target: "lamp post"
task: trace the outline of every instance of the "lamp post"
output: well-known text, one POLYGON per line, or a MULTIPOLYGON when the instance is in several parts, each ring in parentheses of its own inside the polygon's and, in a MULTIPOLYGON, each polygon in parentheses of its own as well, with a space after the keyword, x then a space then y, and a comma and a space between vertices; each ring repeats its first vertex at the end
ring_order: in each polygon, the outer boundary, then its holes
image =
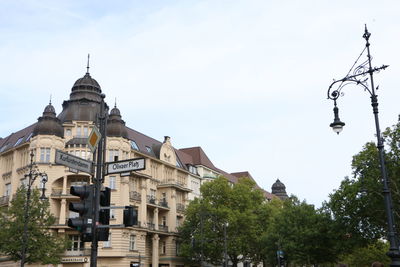
POLYGON ((391 194, 389 186, 389 180, 386 171, 384 149, 384 141, 380 130, 378 112, 378 102, 376 92, 378 88, 375 88, 373 78, 373 73, 386 69, 389 65, 383 65, 380 67, 372 67, 371 62, 370 47, 369 38, 371 34, 368 31, 366 25, 363 37, 366 41, 365 47, 349 72, 344 78, 334 81, 329 87, 327 94, 329 99, 334 100, 334 122, 330 124, 334 132, 338 134, 341 132, 345 123, 339 120, 339 110, 337 106, 337 100, 342 94, 341 90, 347 85, 353 83, 360 85, 370 94, 372 108, 374 116, 377 141, 377 146, 379 153, 380 169, 383 186, 384 205, 387 217, 388 235, 388 240, 390 244, 389 250, 386 254, 391 258, 391 262, 390 266, 400 266, 400 254, 397 234, 396 232, 394 220, 391 194), (355 68, 354 67, 362 55, 367 50, 367 60, 355 68), (370 80, 370 85, 369 87, 368 80, 370 80))
POLYGON ((229 224, 227 221, 226 224, 225 222, 223 226, 224 232, 224 267, 228 267, 228 263, 227 246, 227 228, 229 224))
POLYGON ((41 183, 42 194, 40 198, 42 200, 46 200, 45 191, 45 185, 48 180, 47 174, 43 172, 39 172, 37 166, 33 164, 33 160, 34 156, 33 151, 31 151, 30 156, 30 164, 29 173, 25 174, 25 178, 28 178, 26 200, 24 208, 24 222, 23 235, 21 253, 21 267, 23 267, 25 264, 26 257, 28 245, 28 229, 29 209, 31 193, 31 188, 36 178, 40 176, 42 178, 41 183))

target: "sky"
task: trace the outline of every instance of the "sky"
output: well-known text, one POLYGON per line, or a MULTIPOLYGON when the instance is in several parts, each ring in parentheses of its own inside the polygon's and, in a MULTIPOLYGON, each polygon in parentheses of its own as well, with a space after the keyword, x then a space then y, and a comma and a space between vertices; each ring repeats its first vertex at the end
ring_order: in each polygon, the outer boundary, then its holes
POLYGON ((285 185, 288 193, 319 207, 340 184, 343 177, 352 175, 351 164, 352 156, 358 153, 366 142, 375 141, 375 129, 369 95, 359 86, 347 86, 339 100, 340 117, 346 124, 342 133, 337 136, 328 125, 333 121, 333 102, 327 99, 327 90, 332 81, 344 77, 366 45, 362 37, 365 23, 371 35, 370 40, 373 66, 390 65, 387 69, 374 76, 375 85, 379 85, 378 95, 381 129, 394 125, 398 121, 400 92, 397 79, 400 72, 400 28, 400 1, 330 1, 326 0, 278 1, 254 0, 166 1, 108 1, 0 0, 0 138, 35 123, 50 100, 58 113, 62 111, 62 102, 68 99, 73 83, 85 74, 88 53, 90 53, 90 73, 99 83, 109 106, 117 105, 127 126, 161 141, 169 135, 174 148, 201 146, 215 166, 227 172, 249 171, 258 184, 269 192, 278 177, 285 185))

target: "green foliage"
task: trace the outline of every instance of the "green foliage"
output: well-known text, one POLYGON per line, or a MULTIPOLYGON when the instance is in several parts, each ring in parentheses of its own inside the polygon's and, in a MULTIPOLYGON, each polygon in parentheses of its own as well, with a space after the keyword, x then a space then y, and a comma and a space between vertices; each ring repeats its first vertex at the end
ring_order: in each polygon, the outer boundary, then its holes
MULTIPOLYGON (((49 227, 54 224, 55 220, 54 216, 49 212, 49 202, 40 200, 39 197, 39 190, 34 189, 31 194, 27 227, 28 237, 26 259, 25 263, 55 264, 60 263, 60 256, 65 250, 68 243, 64 238, 61 238, 50 232, 49 227)), ((17 261, 21 260, 22 243, 24 228, 24 210, 27 192, 25 188, 21 187, 18 190, 9 207, 3 208, 0 212, 0 253, 4 254, 10 257, 12 261, 17 261)))
POLYGON ((386 254, 389 248, 388 244, 381 241, 377 241, 365 247, 355 249, 352 253, 345 256, 341 261, 353 267, 370 267, 372 262, 378 261, 384 263, 385 266, 389 266, 390 258, 386 254))
MULTIPOLYGON (((338 190, 331 194, 329 202, 325 204, 325 208, 331 212, 335 219, 341 227, 342 235, 349 237, 346 244, 350 250, 358 247, 362 248, 374 243, 381 238, 386 238, 387 223, 382 192, 383 187, 381 179, 380 166, 378 155, 378 151, 375 144, 371 142, 366 144, 360 152, 353 157, 352 165, 353 175, 351 178, 347 177, 343 180, 338 190)), ((400 178, 400 145, 400 122, 391 128, 387 128, 383 133, 387 150, 385 155, 386 167, 389 179, 393 201, 393 208, 396 222, 400 221, 399 211, 400 199, 400 178)), ((400 233, 400 224, 397 224, 397 233, 400 233)))
POLYGON ((255 188, 255 183, 248 179, 241 178, 237 184, 231 185, 226 178, 220 177, 213 181, 206 183, 201 187, 202 199, 196 199, 190 203, 186 212, 186 217, 183 225, 180 230, 182 240, 181 249, 182 254, 185 258, 195 262, 205 261, 214 264, 221 264, 224 257, 224 225, 226 225, 227 254, 234 265, 246 258, 252 258, 254 251, 252 245, 261 233, 261 229, 258 218, 258 214, 264 199, 261 191, 255 188))
POLYGON ((283 202, 273 201, 268 203, 266 207, 270 215, 266 225, 266 229, 262 237, 261 241, 264 247, 265 259, 270 265, 275 265, 277 257, 276 252, 281 249, 285 254, 286 261, 294 264, 305 265, 330 263, 335 262, 340 254, 340 248, 336 231, 335 224, 329 215, 321 210, 315 210, 314 206, 300 201, 295 197, 292 197, 283 202))

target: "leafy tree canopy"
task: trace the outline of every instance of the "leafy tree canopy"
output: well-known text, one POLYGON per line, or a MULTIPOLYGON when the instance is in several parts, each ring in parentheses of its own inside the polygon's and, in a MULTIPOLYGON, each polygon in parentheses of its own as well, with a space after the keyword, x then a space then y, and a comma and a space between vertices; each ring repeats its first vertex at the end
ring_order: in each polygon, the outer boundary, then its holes
MULTIPOLYGON (((351 178, 347 177, 343 180, 338 190, 331 194, 328 203, 325 203, 325 208, 331 212, 337 222, 341 225, 343 232, 348 238, 347 244, 349 248, 364 247, 377 241, 382 238, 386 238, 386 216, 382 192, 383 187, 381 177, 378 153, 375 143, 371 142, 366 144, 360 152, 353 157, 352 164, 353 174, 351 178)), ((386 153, 385 158, 387 171, 390 182, 391 191, 393 200, 393 209, 396 223, 400 222, 399 210, 400 200, 400 163, 400 122, 382 132, 385 140, 386 153)), ((400 233, 400 224, 397 224, 397 233, 400 233)))
MULTIPOLYGON (((39 197, 39 190, 33 189, 30 200, 27 229, 28 235, 27 250, 25 263, 55 264, 60 263, 60 256, 65 250, 68 243, 64 238, 61 238, 50 232, 49 227, 54 224, 55 220, 54 216, 49 212, 49 202, 40 200, 39 197)), ((27 192, 25 188, 21 187, 17 191, 11 202, 9 207, 6 207, 0 210, 0 253, 7 255, 14 261, 21 261, 21 256, 24 227, 24 210, 27 192)))
POLYGON ((197 262, 204 261, 215 264, 221 264, 223 260, 224 250, 224 242, 227 241, 227 253, 231 262, 236 266, 239 261, 251 258, 254 253, 251 246, 260 234, 261 228, 258 221, 258 214, 260 211, 260 207, 264 200, 262 192, 255 188, 255 183, 249 179, 241 178, 238 183, 231 185, 227 179, 223 177, 219 177, 213 181, 206 183, 201 187, 202 199, 196 199, 189 204, 186 213, 186 217, 183 225, 180 229, 182 240, 181 248, 182 256, 197 262))

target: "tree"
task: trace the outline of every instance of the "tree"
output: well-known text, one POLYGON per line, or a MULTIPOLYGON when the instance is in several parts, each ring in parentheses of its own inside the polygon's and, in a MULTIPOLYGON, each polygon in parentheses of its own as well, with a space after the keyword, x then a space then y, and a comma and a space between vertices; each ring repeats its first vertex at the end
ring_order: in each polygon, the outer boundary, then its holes
POLYGON ((390 258, 386 254, 389 248, 389 244, 379 240, 365 247, 358 248, 353 251, 345 256, 342 261, 350 266, 359 267, 367 267, 371 266, 371 263, 377 261, 384 263, 384 266, 389 266, 390 262, 390 258))
MULTIPOLYGON (((60 256, 65 250, 68 244, 64 237, 59 237, 49 231, 49 227, 54 224, 55 220, 54 216, 49 212, 49 202, 40 200, 39 197, 40 194, 38 189, 33 189, 29 206, 28 225, 28 237, 26 258, 25 263, 55 264, 60 263, 60 256)), ((21 256, 23 235, 24 223, 24 209, 26 202, 27 191, 24 187, 20 187, 11 202, 9 207, 3 208, 0 212, 0 253, 7 255, 14 261, 21 261, 21 256)))
MULTIPOLYGON (((339 189, 330 195, 329 203, 325 203, 325 207, 331 212, 335 219, 341 226, 345 234, 349 237, 347 244, 350 248, 365 247, 381 238, 386 238, 387 226, 387 222, 382 191, 382 185, 377 146, 372 142, 368 142, 361 151, 353 157, 352 164, 353 175, 351 178, 347 177, 342 181, 339 189)), ((393 201, 393 208, 395 220, 399 223, 395 226, 398 234, 400 227, 399 203, 400 199, 400 178, 400 141, 400 120, 395 126, 386 129, 383 133, 386 145, 386 152, 385 159, 388 176, 390 180, 390 184, 393 201)))
POLYGON ((233 266, 246 259, 251 259, 254 255, 251 244, 257 239, 261 229, 258 222, 258 213, 263 202, 264 198, 261 191, 255 188, 255 183, 249 179, 241 178, 238 183, 231 185, 225 177, 219 177, 213 181, 206 183, 201 187, 202 199, 196 199, 190 203, 187 209, 184 223, 180 230, 182 241, 181 248, 182 256, 192 261, 198 262, 205 261, 214 264, 222 264, 224 257, 224 242, 227 241, 227 253, 233 266), (226 237, 224 234, 224 227, 226 227, 226 237))
POLYGON ((305 201, 301 202, 294 196, 286 200, 279 205, 276 201, 268 203, 268 209, 272 212, 263 235, 262 240, 266 255, 266 261, 271 265, 275 265, 277 260, 277 250, 283 251, 286 262, 307 266, 321 264, 332 263, 337 261, 341 250, 339 245, 335 225, 329 214, 321 210, 316 210, 313 205, 309 205, 305 201))

